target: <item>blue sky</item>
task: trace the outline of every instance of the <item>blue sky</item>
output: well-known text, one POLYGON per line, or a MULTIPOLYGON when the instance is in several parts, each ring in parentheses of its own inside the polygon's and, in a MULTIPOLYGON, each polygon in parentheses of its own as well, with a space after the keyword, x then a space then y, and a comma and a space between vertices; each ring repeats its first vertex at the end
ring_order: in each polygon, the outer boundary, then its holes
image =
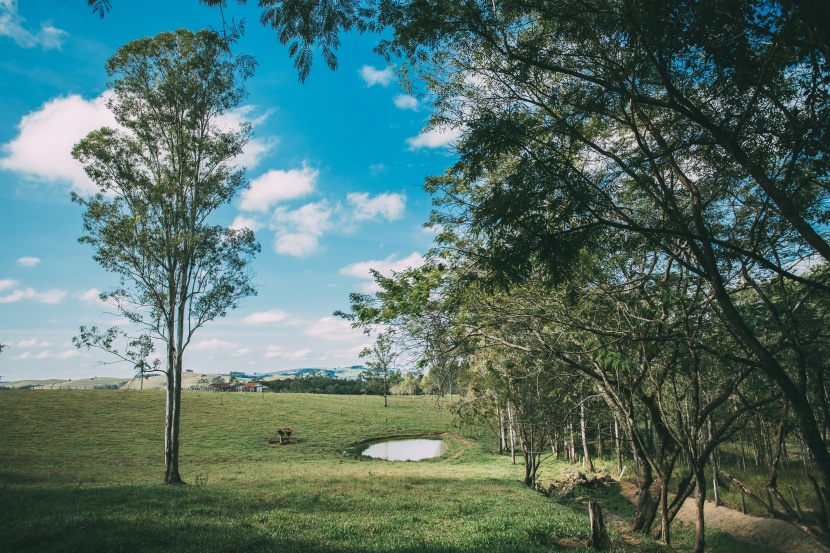
MULTIPOLYGON (((258 294, 238 309, 198 331, 185 357, 186 368, 204 372, 264 372, 301 367, 337 367, 360 363, 358 353, 370 340, 331 313, 348 307, 348 293, 371 290, 370 266, 386 273, 419 263, 420 256, 430 248, 434 234, 422 228, 430 212, 430 197, 420 188, 425 176, 440 173, 451 161, 453 132, 425 131, 430 112, 429 100, 405 95, 391 66, 371 52, 378 36, 347 35, 339 52, 340 69, 330 72, 319 57, 306 84, 299 84, 290 59, 272 31, 259 25, 256 6, 231 6, 226 14, 247 20, 247 31, 237 50, 255 56, 260 65, 246 86, 249 93, 241 109, 229 115, 230 120, 248 120, 254 124, 254 138, 239 161, 246 166, 251 189, 216 215, 216 223, 253 227, 263 250, 253 264, 258 294)), ((108 358, 74 349, 70 343, 80 325, 112 326, 119 319, 95 298, 118 283, 92 260, 92 250, 76 241, 82 232, 80 208, 69 200, 70 191, 89 192, 93 187, 69 153, 72 145, 90 131, 111 121, 102 98, 106 90, 105 61, 124 43, 167 30, 221 27, 220 13, 193 0, 171 2, 113 0, 113 9, 102 21, 81 2, 0 0, 0 211, 3 252, 0 258, 0 343, 9 345, 0 356, 0 375, 6 380, 131 375, 130 366, 98 364, 108 358)))

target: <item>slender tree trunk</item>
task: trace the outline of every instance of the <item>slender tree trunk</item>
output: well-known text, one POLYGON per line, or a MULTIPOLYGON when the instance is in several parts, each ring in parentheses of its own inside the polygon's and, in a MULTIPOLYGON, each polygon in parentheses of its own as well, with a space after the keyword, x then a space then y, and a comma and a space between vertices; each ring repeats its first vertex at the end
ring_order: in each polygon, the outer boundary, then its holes
MULTIPOLYGON (((720 484, 719 468, 719 463, 717 451, 717 446, 711 452, 710 461, 712 468, 714 486, 720 484)), ((707 430, 708 440, 711 442, 714 438, 713 422, 711 416, 707 420, 707 430)), ((720 506, 719 494, 715 493, 715 498, 716 506, 720 506)))
POLYGON ((587 472, 591 473, 595 472, 594 466, 589 451, 587 436, 584 402, 580 405, 581 431, 581 436, 583 448, 584 458, 583 466, 587 472))
POLYGON ((617 471, 619 474, 622 470, 621 444, 618 419, 615 414, 614 419, 614 425, 615 445, 616 451, 617 471))
POLYGON ((507 403, 508 417, 509 430, 510 438, 510 443, 511 463, 515 465, 516 464, 515 453, 515 430, 514 417, 512 411, 510 402, 507 403))
POLYGON ((503 453, 506 449, 506 439, 504 425, 504 414, 502 410, 498 404, 497 407, 498 429, 499 437, 498 435, 499 454, 503 453))
POLYGON ((707 485, 705 475, 702 467, 695 468, 695 480, 696 484, 695 501, 695 510, 696 514, 695 531, 696 531, 695 540, 694 553, 704 553, 705 547, 705 528, 704 511, 707 485))
POLYGON ((574 434, 573 423, 569 421, 569 449, 570 463, 575 465, 576 461, 576 451, 574 434))
POLYGON ((671 520, 669 515, 668 488, 669 485, 668 478, 660 479, 660 504, 661 526, 661 540, 664 545, 671 546, 671 541, 670 524, 671 520))

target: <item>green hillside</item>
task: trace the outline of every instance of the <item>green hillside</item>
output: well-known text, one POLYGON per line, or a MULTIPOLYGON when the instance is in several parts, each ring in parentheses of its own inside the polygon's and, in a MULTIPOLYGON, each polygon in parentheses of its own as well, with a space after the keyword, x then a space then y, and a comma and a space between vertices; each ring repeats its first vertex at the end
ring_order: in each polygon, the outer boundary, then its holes
MULTIPOLYGON (((583 498, 559 503, 520 484, 520 466, 493 452, 494 438, 482 428, 453 428, 446 404, 427 397, 393 397, 387 410, 378 397, 289 394, 221 394, 186 392, 183 399, 181 463, 185 486, 163 485, 163 392, 143 392, 66 390, 62 391, 8 391, 0 393, 0 419, 4 424, 0 450, 0 504, 5 505, 0 551, 19 552, 78 551, 158 552, 269 551, 388 551, 582 551, 589 533, 583 498), (348 444, 380 437, 446 433, 449 451, 439 459, 414 463, 397 463, 348 457, 341 454, 348 444), (290 445, 268 445, 278 429, 289 425, 294 431, 290 445)), ((619 550, 660 550, 649 541, 611 531, 619 550)), ((625 509, 612 490, 600 498, 608 510, 625 509)), ((610 527, 623 529, 623 520, 608 512, 610 527)))

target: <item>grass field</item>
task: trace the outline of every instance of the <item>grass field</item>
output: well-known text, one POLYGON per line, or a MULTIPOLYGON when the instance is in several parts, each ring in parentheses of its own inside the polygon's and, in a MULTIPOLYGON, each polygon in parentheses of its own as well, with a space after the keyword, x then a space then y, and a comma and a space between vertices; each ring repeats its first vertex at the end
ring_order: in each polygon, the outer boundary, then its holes
MULTIPOLYGON (((520 483, 521 468, 493 451, 494 438, 480 428, 457 429, 432 397, 393 397, 385 410, 379 397, 290 394, 227 394, 184 392, 182 412, 181 470, 187 486, 164 486, 162 451, 164 395, 157 391, 7 391, 0 393, 0 461, 0 505, 4 505, 0 548, 1 552, 98 551, 128 552, 321 551, 477 552, 582 551, 589 535, 583 497, 560 502, 531 491, 520 483), (342 452, 350 444, 382 437, 446 433, 449 451, 439 459, 410 464, 346 457, 342 452), (292 445, 272 446, 266 443, 284 426, 293 427, 292 445)), ((616 551, 663 551, 647 538, 625 534, 621 525, 611 532, 616 551)), ((609 519, 623 521, 631 508, 610 489, 599 496, 609 519)), ((757 546, 739 543, 723 535, 710 536, 711 551, 764 551, 757 546)), ((677 530, 675 550, 687 550, 691 533, 677 530)), ((547 462, 548 475, 566 466, 547 462)))

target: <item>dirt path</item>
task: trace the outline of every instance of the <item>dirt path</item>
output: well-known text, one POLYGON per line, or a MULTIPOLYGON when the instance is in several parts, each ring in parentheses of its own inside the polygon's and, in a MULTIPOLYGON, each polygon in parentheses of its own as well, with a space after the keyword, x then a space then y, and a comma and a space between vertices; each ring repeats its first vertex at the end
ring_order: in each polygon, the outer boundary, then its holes
MULTIPOLYGON (((707 528, 717 529, 743 540, 759 543, 784 553, 830 553, 830 549, 825 547, 809 536, 789 524, 779 520, 746 515, 738 511, 721 506, 717 507, 711 502, 706 501, 704 509, 704 517, 707 528)), ((696 520, 694 498, 688 498, 678 514, 676 520, 693 526, 696 520)), ((629 482, 619 481, 621 493, 633 502, 637 489, 635 485, 629 482)))

